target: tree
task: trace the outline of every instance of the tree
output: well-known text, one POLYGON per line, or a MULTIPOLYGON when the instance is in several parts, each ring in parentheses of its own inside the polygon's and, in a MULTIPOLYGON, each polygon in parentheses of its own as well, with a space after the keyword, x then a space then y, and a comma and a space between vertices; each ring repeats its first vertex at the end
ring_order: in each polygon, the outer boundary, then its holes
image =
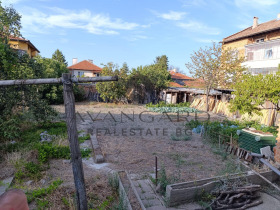
POLYGON ((171 76, 169 72, 168 71, 168 59, 166 55, 162 55, 157 57, 153 64, 144 66, 140 66, 135 69, 131 69, 133 70, 129 76, 128 86, 132 89, 137 90, 137 92, 140 96, 140 101, 143 101, 147 92, 148 93, 152 98, 152 102, 157 102, 159 97, 159 93, 164 89, 168 87, 168 85, 171 80, 171 76))
MULTIPOLYGON (((38 55, 35 59, 36 63, 39 65, 43 72, 42 78, 57 78, 61 77, 63 73, 69 73, 69 71, 64 63, 57 61, 56 59, 44 58, 38 55)), ((49 104, 62 104, 63 102, 63 86, 59 84, 56 85, 52 84, 45 84, 47 85, 42 85, 38 87, 39 91, 42 95, 42 98, 47 100, 49 104)))
MULTIPOLYGON (((53 117, 55 111, 42 99, 40 94, 35 86, 19 86, 0 87, 0 140, 5 139, 13 139, 19 137, 20 124, 24 118, 24 112, 29 114, 28 120, 41 121, 46 121, 53 117)), ((10 35, 16 36, 20 34, 20 15, 12 8, 3 8, 0 3, 0 28, 1 32, 0 39, 0 79, 3 80, 26 79, 33 78, 41 78, 44 74, 44 70, 39 63, 37 63, 35 59, 31 59, 27 54, 23 55, 19 55, 15 50, 10 48, 8 44, 8 39, 10 35)))
POLYGON ((10 35, 15 36, 20 36, 21 23, 20 21, 21 17, 14 8, 10 7, 2 7, 1 2, 0 0, 0 38, 4 39, 6 44, 7 42, 8 44, 8 39, 10 35))
POLYGON ((236 82, 234 86, 235 91, 233 93, 235 96, 233 100, 231 100, 231 111, 235 111, 239 110, 241 114, 246 113, 253 114, 251 113, 261 114, 259 110, 264 109, 263 105, 266 101, 270 101, 274 106, 277 111, 280 111, 279 103, 280 97, 279 92, 280 94, 280 72, 277 72, 276 75, 271 74, 265 75, 260 74, 256 76, 250 75, 244 75, 242 79, 236 82))
POLYGON ((245 59, 236 55, 236 51, 234 51, 229 48, 225 49, 219 44, 214 43, 209 47, 201 48, 197 51, 192 54, 190 58, 191 62, 187 63, 186 66, 189 69, 190 73, 194 74, 194 77, 203 79, 205 83, 206 101, 206 111, 210 110, 208 104, 209 98, 209 93, 212 88, 220 86, 221 87, 230 87, 241 77, 243 73, 246 69, 240 65, 245 59))
POLYGON ((52 54, 52 59, 64 64, 65 64, 66 68, 68 66, 68 62, 67 64, 65 57, 62 52, 58 49, 52 54))
POLYGON ((120 102, 123 97, 125 97, 126 93, 127 81, 129 68, 125 62, 122 67, 119 69, 118 65, 111 62, 110 62, 105 65, 104 66, 101 73, 102 76, 118 76, 118 81, 116 82, 105 82, 97 83, 96 87, 98 92, 99 92, 102 99, 106 101, 108 100, 114 102, 120 102))

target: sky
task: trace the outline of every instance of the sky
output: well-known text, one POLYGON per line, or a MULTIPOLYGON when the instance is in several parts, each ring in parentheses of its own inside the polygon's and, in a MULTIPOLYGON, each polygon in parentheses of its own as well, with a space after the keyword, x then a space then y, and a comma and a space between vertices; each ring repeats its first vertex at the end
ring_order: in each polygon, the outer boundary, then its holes
POLYGON ((177 67, 184 73, 190 74, 185 65, 189 60, 194 51, 210 46, 212 42, 219 42, 226 37, 252 25, 254 16, 259 17, 259 24, 277 18, 277 14, 280 13, 280 1, 276 0, 1 0, 3 6, 12 5, 22 16, 22 36, 31 41, 40 51, 41 56, 50 58, 56 49, 62 50, 69 65, 72 65, 72 58, 76 58, 80 61, 90 59, 97 65, 101 67, 108 62, 114 62, 120 66, 125 62, 132 68, 153 63, 157 56, 167 55, 170 65, 177 67))

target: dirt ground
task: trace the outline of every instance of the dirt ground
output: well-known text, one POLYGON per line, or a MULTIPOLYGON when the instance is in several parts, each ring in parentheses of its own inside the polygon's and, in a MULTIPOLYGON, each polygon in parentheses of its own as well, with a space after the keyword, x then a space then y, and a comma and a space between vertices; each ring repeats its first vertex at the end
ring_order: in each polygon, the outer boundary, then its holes
MULTIPOLYGON (((203 143, 201 137, 197 134, 192 134, 190 140, 184 141, 175 141, 176 132, 185 136, 185 123, 195 118, 195 113, 183 114, 178 117, 176 114, 162 115, 164 114, 149 112, 144 106, 134 105, 119 105, 99 103, 76 103, 77 123, 78 130, 85 130, 92 129, 96 134, 106 160, 109 164, 110 168, 118 170, 126 170, 130 173, 136 173, 144 176, 155 172, 155 156, 158 156, 158 164, 159 168, 165 168, 169 176, 179 181, 187 181, 200 179, 221 174, 225 170, 226 164, 219 155, 215 155, 212 151, 209 145, 203 143)), ((64 112, 64 106, 54 106, 63 116, 64 112)), ((198 114, 197 117, 203 121, 209 117, 205 114, 198 114)), ((213 119, 219 119, 219 116, 209 116, 213 119)))

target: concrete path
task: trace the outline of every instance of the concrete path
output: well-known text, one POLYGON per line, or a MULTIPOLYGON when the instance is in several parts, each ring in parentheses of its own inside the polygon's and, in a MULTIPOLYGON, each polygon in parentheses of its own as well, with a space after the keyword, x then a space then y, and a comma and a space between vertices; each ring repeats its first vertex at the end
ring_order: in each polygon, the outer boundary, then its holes
POLYGON ((10 185, 14 177, 11 177, 7 178, 1 181, 0 186, 0 195, 2 195, 10 185))
POLYGON ((134 186, 135 186, 137 192, 141 200, 141 201, 147 210, 187 210, 185 209, 192 210, 201 208, 201 206, 195 203, 191 203, 183 205, 178 206, 173 208, 168 208, 165 206, 163 198, 158 194, 155 191, 154 185, 152 183, 149 179, 137 179, 137 175, 135 175, 131 174, 130 177, 134 186))
POLYGON ((261 197, 263 201, 263 203, 257 206, 250 208, 247 209, 249 210, 279 210, 280 208, 280 200, 277 199, 265 193, 260 193, 261 195, 261 197))

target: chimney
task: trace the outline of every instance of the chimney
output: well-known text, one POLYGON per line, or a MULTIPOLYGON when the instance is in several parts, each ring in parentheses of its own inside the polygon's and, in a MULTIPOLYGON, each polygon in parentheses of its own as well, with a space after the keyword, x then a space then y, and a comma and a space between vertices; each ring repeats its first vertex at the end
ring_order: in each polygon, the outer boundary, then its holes
POLYGON ((252 29, 256 28, 258 25, 258 17, 254 17, 253 22, 253 24, 252 29))
POLYGON ((74 65, 78 63, 78 59, 77 58, 73 58, 72 61, 72 65, 74 65))
POLYGON ((88 59, 89 62, 92 63, 93 63, 93 60, 92 59, 88 59))
POLYGON ((280 13, 278 13, 277 16, 277 20, 280 20, 280 13))

